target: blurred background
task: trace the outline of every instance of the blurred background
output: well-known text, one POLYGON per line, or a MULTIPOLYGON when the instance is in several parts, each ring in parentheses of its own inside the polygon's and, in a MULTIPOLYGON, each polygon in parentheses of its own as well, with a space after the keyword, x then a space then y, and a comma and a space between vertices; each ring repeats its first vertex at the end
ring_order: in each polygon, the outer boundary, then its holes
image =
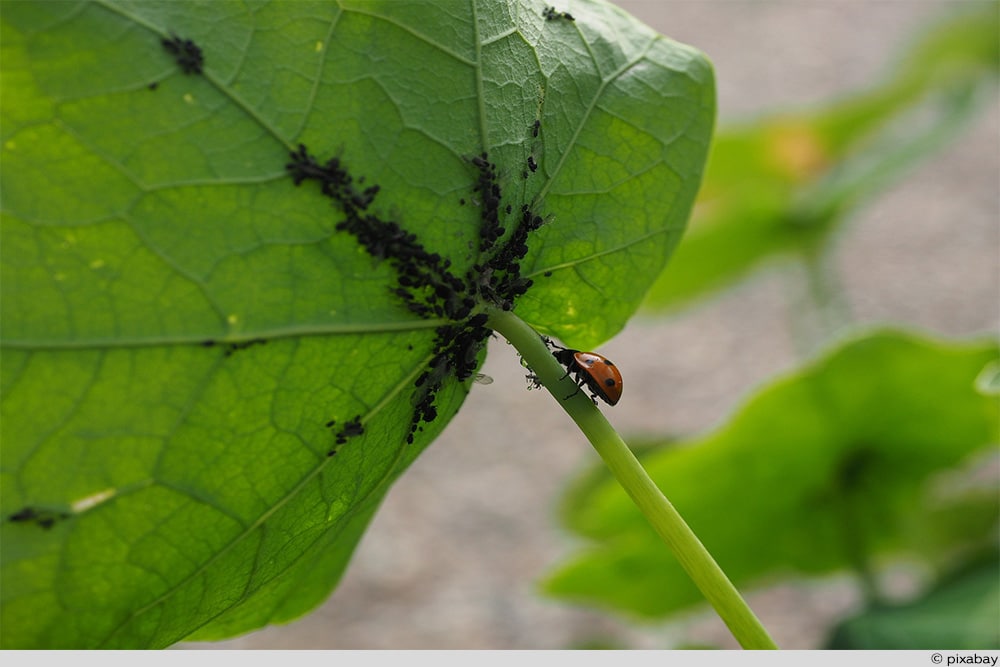
MULTIPOLYGON (((579 544, 557 523, 556 506, 571 477, 599 460, 589 444, 546 393, 528 390, 516 353, 501 340, 494 340, 483 371, 496 381, 488 386, 475 385, 463 409, 438 440, 393 487, 359 547, 341 585, 321 608, 295 622, 215 644, 185 644, 180 648, 435 649, 551 649, 596 646, 653 649, 695 644, 734 648, 732 637, 711 611, 701 609, 657 623, 640 623, 539 596, 536 582, 579 544)), ((857 207, 840 225, 828 256, 856 324, 894 323, 949 338, 996 333, 1000 327, 1000 111, 995 92, 947 142, 857 207)), ((912 39, 954 11, 993 4, 947 0, 896 1, 622 2, 616 3, 666 36, 703 50, 716 66, 720 131, 780 112, 809 111, 883 84, 912 39)), ((792 326, 807 278, 798 262, 775 259, 733 286, 680 309, 639 315, 600 351, 620 366, 626 383, 622 401, 613 409, 601 408, 624 436, 695 434, 723 422, 751 390, 801 364, 803 351, 792 326)), ((781 648, 820 648, 836 620, 859 610, 862 598, 854 579, 846 575, 794 580, 747 594, 749 603, 781 648)))

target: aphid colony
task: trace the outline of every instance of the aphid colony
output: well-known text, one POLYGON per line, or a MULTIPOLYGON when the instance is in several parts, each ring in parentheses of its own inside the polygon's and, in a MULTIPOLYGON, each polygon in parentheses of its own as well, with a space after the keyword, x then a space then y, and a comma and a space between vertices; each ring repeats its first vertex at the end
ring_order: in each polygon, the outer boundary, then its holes
MULTIPOLYGON (((512 204, 501 205, 502 194, 495 167, 485 152, 470 159, 478 174, 474 188, 480 208, 479 260, 461 278, 452 273, 450 261, 426 250, 414 234, 407 232, 396 221, 384 220, 367 211, 381 188, 375 184, 359 190, 346 167, 336 156, 321 164, 300 144, 286 167, 296 186, 307 180, 318 182, 322 193, 340 207, 345 217, 335 228, 352 234, 366 251, 376 259, 389 261, 398 274, 398 285, 391 290, 411 312, 423 318, 441 318, 449 322, 435 329, 434 355, 427 369, 416 379, 411 399, 414 409, 406 441, 411 444, 417 431, 436 418, 435 396, 447 378, 453 375, 462 382, 475 374, 479 354, 492 332, 483 313, 473 314, 477 304, 487 302, 508 311, 533 282, 520 276, 520 262, 528 252, 527 236, 545 222, 526 204, 521 206, 510 233, 501 222, 501 210, 508 220, 513 214, 512 204)), ((621 396, 622 382, 617 367, 601 355, 559 347, 546 339, 558 361, 564 365, 580 389, 586 387, 593 397, 615 406, 621 396)), ((185 74, 202 74, 205 61, 201 50, 192 40, 173 35, 160 41, 185 74)), ((5 518, 12 523, 34 523, 46 529, 71 515, 65 512, 27 506, 5 518)), ((331 457, 348 439, 365 433, 361 415, 355 416, 334 433, 335 446, 327 453, 331 457)), ((222 344, 226 357, 242 349, 267 342, 259 339, 222 344)), ((574 21, 572 15, 547 7, 542 14, 547 21, 574 21)), ((536 118, 531 127, 531 136, 537 139, 541 124, 536 118)), ((533 155, 526 161, 531 173, 539 167, 533 155)), ((212 348, 219 342, 207 339, 201 345, 212 348)), ((331 430, 337 425, 333 419, 324 425, 331 430)), ((159 82, 151 82, 147 88, 157 90, 159 82)))
POLYGON ((161 40, 161 44, 167 52, 173 56, 184 74, 201 74, 203 70, 204 59, 201 49, 191 39, 183 39, 175 35, 168 39, 165 38, 161 40))
MULTIPOLYGON (((520 261, 527 254, 527 235, 544 222, 524 204, 509 233, 500 217, 509 218, 513 210, 511 205, 502 206, 502 194, 494 165, 485 152, 470 159, 478 175, 473 188, 480 206, 480 225, 477 262, 461 277, 452 272, 451 261, 425 249, 414 234, 406 231, 395 221, 382 219, 368 210, 380 189, 376 184, 360 190, 341 159, 334 157, 321 164, 300 144, 286 167, 296 186, 307 180, 318 181, 322 193, 334 201, 345 216, 335 229, 350 233, 368 253, 377 259, 389 261, 399 279, 391 291, 412 312, 424 319, 439 318, 448 322, 435 330, 434 354, 427 368, 416 379, 411 400, 414 410, 406 442, 412 443, 416 432, 438 416, 434 401, 445 380, 452 375, 462 382, 475 374, 479 354, 492 331, 486 325, 487 315, 473 312, 479 303, 491 303, 508 311, 532 283, 520 275, 520 261)), ((356 417, 336 434, 336 445, 364 432, 360 418, 356 417)))

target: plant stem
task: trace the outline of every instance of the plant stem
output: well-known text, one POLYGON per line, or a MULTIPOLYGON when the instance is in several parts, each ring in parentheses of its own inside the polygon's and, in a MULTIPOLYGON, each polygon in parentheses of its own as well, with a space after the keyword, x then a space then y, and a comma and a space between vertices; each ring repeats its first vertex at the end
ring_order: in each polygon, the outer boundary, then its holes
POLYGON ((575 383, 565 376, 565 370, 555 359, 536 331, 510 312, 495 310, 489 312, 489 325, 514 345, 540 381, 577 424, 605 462, 617 480, 665 543, 744 649, 777 649, 776 645, 731 582, 680 515, 655 484, 628 447, 599 410, 582 391, 568 398, 575 390, 575 383))

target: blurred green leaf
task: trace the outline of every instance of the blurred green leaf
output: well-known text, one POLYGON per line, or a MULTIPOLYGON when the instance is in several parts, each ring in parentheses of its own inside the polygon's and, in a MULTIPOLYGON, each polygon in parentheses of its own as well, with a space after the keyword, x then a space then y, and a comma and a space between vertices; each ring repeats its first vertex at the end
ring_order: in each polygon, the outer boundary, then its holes
POLYGON ((1000 11, 998 3, 969 3, 935 25, 908 49, 884 84, 816 111, 780 112, 747 124, 721 129, 711 150, 705 181, 685 240, 648 295, 643 308, 654 310, 675 307, 733 283, 766 260, 787 253, 810 256, 823 249, 830 234, 853 208, 900 178, 905 171, 946 144, 986 102, 995 99, 995 85, 1000 54, 1000 11))
POLYGON ((826 648, 854 650, 995 650, 1000 649, 1000 560, 994 556, 990 560, 968 568, 944 580, 919 597, 904 604, 877 607, 842 622, 836 627, 826 648))
MULTIPOLYGON (((899 332, 882 330, 847 342, 798 372, 761 389, 721 428, 704 436, 676 443, 642 458, 645 468, 737 586, 756 585, 789 572, 822 573, 849 567, 864 567, 877 553, 927 547, 934 540, 911 532, 936 502, 925 484, 930 476, 954 466, 978 450, 998 441, 998 403, 976 391, 973 380, 985 365, 999 356, 996 342, 946 343, 899 332)), ((549 595, 648 617, 660 617, 700 601, 702 597, 620 488, 609 478, 598 484, 590 472, 563 504, 564 522, 589 542, 549 575, 543 586, 549 595)), ((964 540, 984 537, 982 520, 996 522, 996 511, 966 522, 964 540)))
POLYGON ((621 329, 678 240, 697 189, 714 118, 713 72, 701 53, 661 37, 614 7, 594 1, 574 4, 574 20, 545 21, 542 2, 305 2, 5 2, 2 13, 2 322, 3 340, 0 487, 2 526, 3 647, 162 647, 192 634, 212 639, 295 618, 322 601, 339 580, 358 538, 390 485, 458 410, 468 388, 451 379, 436 397, 438 419, 407 446, 417 379, 433 358, 436 321, 417 319, 390 291, 398 278, 334 227, 343 217, 309 182, 296 189, 285 170, 289 152, 302 142, 322 161, 338 154, 357 179, 382 186, 373 209, 391 217, 462 274, 478 260, 479 218, 469 157, 489 149, 515 217, 524 203, 551 219, 532 239, 523 268, 537 280, 517 309, 524 318, 571 341, 597 341, 621 329), (204 55, 204 73, 185 75, 160 41, 171 36, 194 40, 204 55), (360 415, 366 431, 328 459, 334 438, 326 422, 343 424, 360 415))

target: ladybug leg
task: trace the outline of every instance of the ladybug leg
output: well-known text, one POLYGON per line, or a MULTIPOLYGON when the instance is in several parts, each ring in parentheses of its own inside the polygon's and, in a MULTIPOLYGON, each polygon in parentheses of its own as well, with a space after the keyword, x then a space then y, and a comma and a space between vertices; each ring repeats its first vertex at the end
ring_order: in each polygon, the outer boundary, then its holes
MULTIPOLYGON (((581 392, 585 380, 581 380, 574 377, 574 381, 578 384, 576 384, 576 390, 571 394, 565 397, 563 400, 568 400, 574 396, 581 392)), ((567 376, 570 374, 567 372, 567 376)))

